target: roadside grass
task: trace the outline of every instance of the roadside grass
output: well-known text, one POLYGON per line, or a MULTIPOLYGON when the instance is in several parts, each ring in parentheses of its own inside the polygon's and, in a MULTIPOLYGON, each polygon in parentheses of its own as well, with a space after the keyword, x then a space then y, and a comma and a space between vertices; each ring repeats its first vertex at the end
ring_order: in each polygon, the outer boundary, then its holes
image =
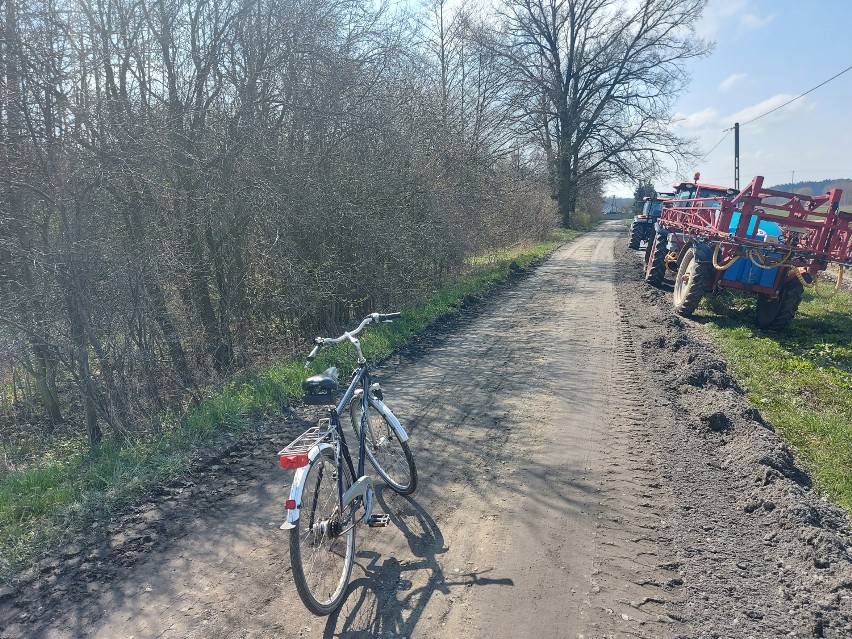
MULTIPOLYGON (((210 389, 200 404, 183 415, 161 415, 163 425, 160 435, 131 443, 108 438, 95 451, 89 451, 82 437, 53 441, 40 452, 38 462, 0 476, 0 581, 8 581, 14 573, 63 539, 120 509, 151 489, 188 471, 199 447, 219 435, 239 436, 249 431, 259 419, 280 417, 283 408, 293 399, 301 397, 301 383, 306 374, 303 355, 292 361, 287 361, 242 376, 222 388, 210 389)), ((477 297, 518 267, 522 268, 579 235, 579 231, 556 230, 548 241, 532 246, 501 252, 497 258, 491 257, 453 285, 436 292, 428 302, 405 310, 398 321, 371 329, 361 337, 363 354, 372 361, 387 357, 440 318, 457 313, 463 301, 477 297)), ((320 352, 312 368, 318 370, 334 365, 345 371, 356 364, 353 349, 340 348, 320 352)), ((399 309, 376 309, 387 312, 399 309)))
POLYGON ((705 303, 697 315, 707 322, 712 336, 730 365, 733 373, 745 386, 752 401, 771 422, 794 451, 799 461, 809 472, 818 491, 852 513, 852 294, 842 291, 829 298, 822 298, 807 291, 796 317, 785 331, 776 333, 758 329, 754 323, 755 296, 735 295, 723 304, 705 303))

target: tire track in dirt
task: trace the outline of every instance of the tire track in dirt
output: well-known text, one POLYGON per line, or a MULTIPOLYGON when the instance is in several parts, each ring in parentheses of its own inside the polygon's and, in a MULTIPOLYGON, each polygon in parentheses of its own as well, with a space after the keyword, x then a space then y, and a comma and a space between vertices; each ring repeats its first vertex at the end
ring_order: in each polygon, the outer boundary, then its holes
MULTIPOLYGON (((426 364, 426 379, 441 378, 440 408, 450 404, 463 413, 461 419, 448 419, 433 407, 427 417, 436 434, 422 432, 416 422, 412 432, 420 441, 431 440, 449 428, 461 439, 481 447, 476 431, 465 432, 464 425, 490 417, 476 412, 483 404, 481 390, 487 388, 486 402, 499 414, 504 437, 493 440, 479 457, 494 461, 481 475, 452 477, 456 493, 465 493, 463 505, 452 513, 475 508, 469 495, 495 494, 520 505, 495 503, 484 508, 495 513, 473 533, 474 541, 462 542, 462 549, 442 559, 452 565, 465 565, 467 556, 475 556, 480 538, 499 546, 503 571, 512 576, 512 594, 505 598, 498 589, 455 599, 438 614, 447 636, 460 636, 468 625, 483 636, 508 636, 505 615, 487 618, 522 599, 527 609, 513 612, 514 622, 532 637, 542 632, 553 636, 600 635, 627 632, 641 636, 666 636, 678 625, 664 612, 672 599, 672 578, 659 550, 650 548, 659 526, 658 511, 632 506, 631 471, 638 466, 649 472, 646 461, 635 456, 624 420, 613 422, 609 403, 618 356, 612 350, 617 334, 617 317, 612 284, 613 233, 595 233, 566 249, 536 271, 523 286, 500 297, 499 308, 491 308, 445 349, 454 353, 448 364, 463 372, 433 375, 426 364), (518 540, 541 540, 547 548, 531 567, 518 557, 518 540), (490 348, 487 357, 478 352, 470 333, 501 336, 500 349, 490 348), (628 593, 625 582, 636 586, 628 593), (488 472, 502 465, 500 473, 488 472)), ((464 539, 472 533, 449 516, 437 518, 447 539, 464 539)), ((395 388, 391 395, 423 408, 417 395, 406 397, 403 388, 395 388)), ((649 493, 660 488, 659 482, 651 481, 642 486, 642 494, 657 502, 649 493)), ((442 362, 443 346, 430 354, 429 361, 442 362)), ((405 625, 393 631, 417 636, 417 630, 405 625)), ((437 467, 447 464, 453 455, 438 460, 437 467)), ((612 405, 625 409, 617 399, 612 405)))

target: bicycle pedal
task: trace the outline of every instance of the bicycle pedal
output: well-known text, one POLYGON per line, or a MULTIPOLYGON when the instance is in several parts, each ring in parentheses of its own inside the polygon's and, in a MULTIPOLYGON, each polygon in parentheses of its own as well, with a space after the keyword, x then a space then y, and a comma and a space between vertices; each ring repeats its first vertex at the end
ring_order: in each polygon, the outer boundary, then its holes
POLYGON ((372 528, 379 527, 387 527, 390 522, 390 515, 386 514, 378 513, 374 513, 368 518, 367 522, 368 526, 372 528))

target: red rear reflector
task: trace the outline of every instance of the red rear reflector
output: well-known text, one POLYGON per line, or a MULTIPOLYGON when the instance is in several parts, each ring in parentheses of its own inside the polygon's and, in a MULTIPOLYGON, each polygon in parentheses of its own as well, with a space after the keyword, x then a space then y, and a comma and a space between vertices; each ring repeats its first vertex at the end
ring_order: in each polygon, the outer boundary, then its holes
POLYGON ((308 452, 302 453, 292 453, 281 455, 279 457, 279 463, 282 468, 287 469, 296 469, 308 465, 309 461, 308 452))
POLYGON ((296 501, 291 499, 287 499, 285 503, 286 507, 288 510, 292 510, 296 509, 296 501))
POLYGON ((649 215, 641 214, 637 216, 640 219, 647 219, 649 215))

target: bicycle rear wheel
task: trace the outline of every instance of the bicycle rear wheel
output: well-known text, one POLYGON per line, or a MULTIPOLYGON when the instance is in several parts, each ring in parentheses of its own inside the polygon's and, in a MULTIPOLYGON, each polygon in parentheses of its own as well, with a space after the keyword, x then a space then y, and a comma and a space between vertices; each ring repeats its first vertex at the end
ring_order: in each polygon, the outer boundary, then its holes
MULTIPOLYGON (((413 493, 417 485, 417 473, 413 457, 407 442, 400 441, 392 426, 380 411, 370 401, 367 416, 367 431, 365 435, 366 456, 381 477, 395 492, 404 495, 413 493)), ((357 438, 360 431, 361 418, 360 401, 355 400, 350 403, 350 419, 357 438)))
POLYGON ((354 557, 355 516, 350 506, 341 518, 337 481, 338 471, 343 472, 343 488, 344 492, 353 482, 345 463, 338 470, 332 450, 323 450, 311 464, 306 476, 299 519, 290 532, 290 553, 293 576, 298 594, 307 608, 316 615, 328 615, 339 607, 342 602, 351 571, 354 557))

